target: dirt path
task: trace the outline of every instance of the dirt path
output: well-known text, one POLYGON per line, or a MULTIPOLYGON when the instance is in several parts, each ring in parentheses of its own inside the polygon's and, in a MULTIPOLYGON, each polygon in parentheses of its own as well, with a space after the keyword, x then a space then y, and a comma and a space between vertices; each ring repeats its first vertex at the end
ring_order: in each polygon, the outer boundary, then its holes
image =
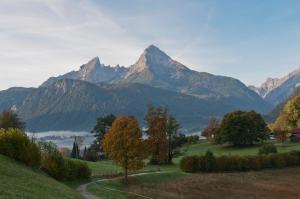
MULTIPOLYGON (((80 185, 77 189, 78 192, 86 199, 103 199, 92 194, 87 191, 87 186, 94 183, 107 181, 116 179, 114 178, 110 179, 103 179, 95 181, 80 185)), ((104 187, 103 188, 105 189, 114 192, 121 192, 130 194, 138 196, 142 198, 151 199, 153 199, 152 198, 145 196, 137 194, 132 192, 128 192, 120 190, 104 187)), ((129 177, 140 176, 144 175, 148 175, 158 173, 167 173, 165 172, 153 172, 149 173, 141 173, 129 175, 129 177)))
POLYGON ((91 182, 89 183, 88 183, 81 185, 77 188, 77 191, 86 199, 102 199, 100 198, 95 196, 87 191, 87 186, 95 182, 91 182))

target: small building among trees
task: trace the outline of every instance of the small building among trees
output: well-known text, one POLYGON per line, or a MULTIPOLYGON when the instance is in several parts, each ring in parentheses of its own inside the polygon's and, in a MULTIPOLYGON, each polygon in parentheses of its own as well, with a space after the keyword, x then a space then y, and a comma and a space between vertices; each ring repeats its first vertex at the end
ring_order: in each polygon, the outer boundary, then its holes
POLYGON ((300 141, 300 128, 294 128, 291 133, 291 141, 300 141))

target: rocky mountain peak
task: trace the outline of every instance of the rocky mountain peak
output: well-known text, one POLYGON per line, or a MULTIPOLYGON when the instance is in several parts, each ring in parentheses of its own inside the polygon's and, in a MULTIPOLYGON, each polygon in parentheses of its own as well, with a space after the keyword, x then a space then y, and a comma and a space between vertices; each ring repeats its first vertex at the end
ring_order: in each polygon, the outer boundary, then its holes
POLYGON ((133 73, 139 73, 146 70, 149 71, 153 72, 162 73, 166 72, 166 70, 173 70, 175 71, 180 68, 183 69, 187 69, 187 67, 186 67, 180 63, 174 60, 164 52, 157 47, 153 45, 149 45, 143 52, 136 63, 130 67, 130 71, 128 75, 132 74, 133 73))
POLYGON ((82 65, 80 68, 80 72, 83 74, 86 74, 92 72, 94 70, 101 68, 101 66, 102 66, 100 62, 99 57, 96 57, 94 58, 87 63, 82 65))
POLYGON ((297 69, 284 76, 280 78, 273 78, 269 77, 264 83, 262 83, 260 87, 258 87, 250 86, 251 89, 254 90, 264 98, 272 91, 284 84, 286 81, 293 77, 300 75, 300 65, 297 69))
POLYGON ((146 49, 145 49, 143 54, 145 54, 145 55, 148 59, 155 58, 166 59, 170 59, 170 57, 164 52, 157 47, 153 45, 148 46, 146 49))

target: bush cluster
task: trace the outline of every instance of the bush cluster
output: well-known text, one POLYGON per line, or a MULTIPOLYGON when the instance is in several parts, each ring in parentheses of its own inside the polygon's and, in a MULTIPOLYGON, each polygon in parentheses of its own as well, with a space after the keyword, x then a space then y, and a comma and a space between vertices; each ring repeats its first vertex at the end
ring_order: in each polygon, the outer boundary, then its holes
POLYGON ((292 166, 300 166, 300 151, 293 151, 285 153, 264 155, 248 156, 228 156, 214 157, 212 153, 208 153, 204 156, 191 156, 185 157, 181 160, 180 165, 182 171, 191 173, 198 172, 223 172, 244 171, 259 170, 263 169, 274 168, 280 168, 292 166))
POLYGON ((88 179, 91 175, 91 171, 86 163, 78 161, 65 158, 62 155, 59 151, 54 144, 46 142, 39 142, 39 147, 42 153, 41 169, 54 178, 61 181, 70 180, 84 179, 88 179))
POLYGON ((54 178, 62 181, 67 180, 88 179, 91 175, 91 171, 86 163, 69 159, 65 159, 57 148, 55 144, 41 141, 37 143, 32 139, 27 136, 23 130, 25 126, 23 122, 21 122, 17 115, 11 112, 4 112, 0 114, 0 154, 7 156, 18 161, 22 162, 27 165, 33 167, 38 167, 44 171, 49 175, 54 178))
POLYGON ((273 144, 265 144, 259 149, 258 154, 261 155, 267 155, 273 153, 277 153, 277 149, 275 145, 273 144))
POLYGON ((67 174, 66 179, 69 180, 84 179, 88 179, 91 175, 91 170, 89 169, 87 164, 83 162, 77 161, 78 160, 65 159, 65 163, 67 170, 67 174))
POLYGON ((28 137, 24 132, 18 129, 0 129, 0 154, 7 156, 16 160, 24 163, 29 166, 36 167, 40 165, 41 158, 41 154, 39 149, 35 143, 31 140, 28 137))

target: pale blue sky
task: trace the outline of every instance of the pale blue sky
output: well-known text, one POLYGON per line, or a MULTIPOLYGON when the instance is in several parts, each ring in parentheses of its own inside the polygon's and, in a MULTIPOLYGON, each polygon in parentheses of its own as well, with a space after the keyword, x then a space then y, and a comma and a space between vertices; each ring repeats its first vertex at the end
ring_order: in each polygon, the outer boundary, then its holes
POLYGON ((119 64, 128 66, 134 63, 145 47, 151 44, 156 45, 172 57, 195 70, 208 72, 219 75, 231 76, 239 79, 245 83, 259 85, 268 77, 279 77, 300 66, 300 1, 296 0, 202 0, 129 0, 123 1, 105 0, 81 0, 0 0, 0 89, 5 89, 12 86, 37 86, 50 76, 58 75, 75 69, 95 56, 99 56, 101 62, 112 65, 119 64))

